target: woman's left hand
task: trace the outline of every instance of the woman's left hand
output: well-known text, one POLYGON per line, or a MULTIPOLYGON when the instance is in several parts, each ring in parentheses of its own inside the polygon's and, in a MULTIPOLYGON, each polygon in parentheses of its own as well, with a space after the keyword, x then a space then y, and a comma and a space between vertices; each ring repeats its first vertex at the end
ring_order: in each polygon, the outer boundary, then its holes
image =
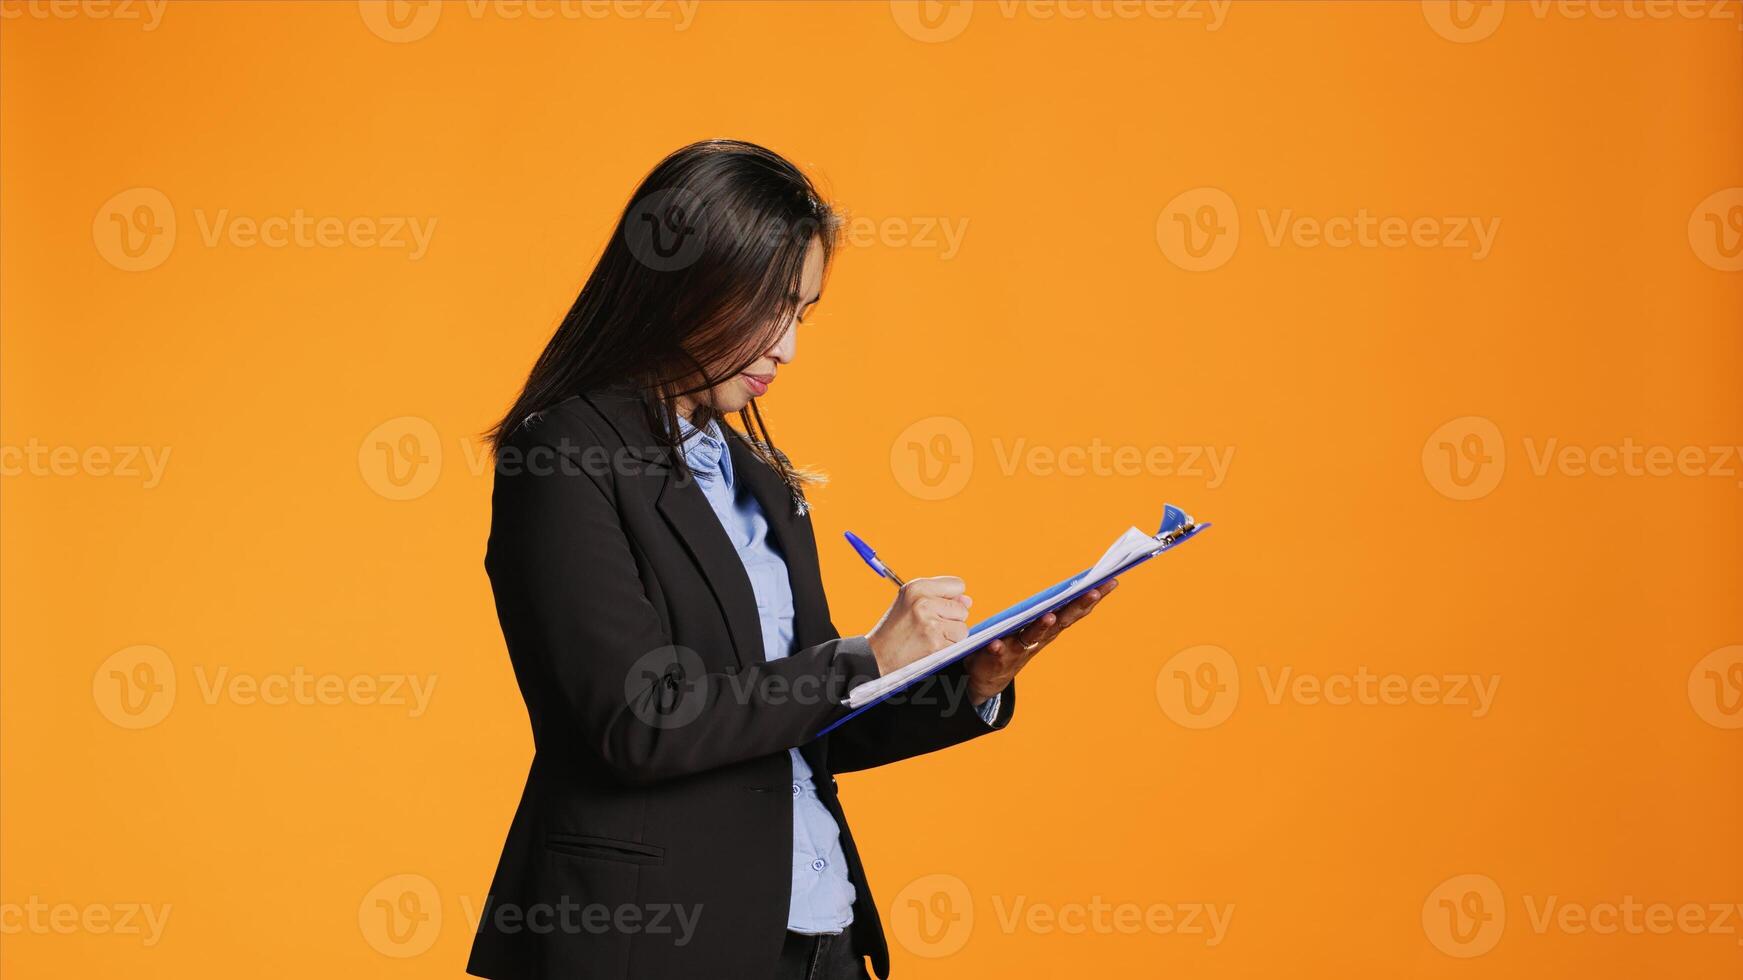
POLYGON ((1111 580, 1084 594, 1056 613, 1050 613, 1016 633, 993 642, 967 659, 966 666, 969 679, 970 704, 978 705, 1003 691, 1026 664, 1062 632, 1085 616, 1108 594, 1117 586, 1117 580, 1111 580))

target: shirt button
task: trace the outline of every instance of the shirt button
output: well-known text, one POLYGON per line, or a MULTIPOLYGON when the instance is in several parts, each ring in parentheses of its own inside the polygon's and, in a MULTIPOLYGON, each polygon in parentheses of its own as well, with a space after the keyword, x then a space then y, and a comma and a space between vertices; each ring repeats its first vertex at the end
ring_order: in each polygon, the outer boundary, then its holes
POLYGON ((812 870, 820 872, 824 870, 827 866, 827 862, 819 857, 811 863, 812 870))
POLYGON ((800 797, 802 790, 800 785, 797 781, 792 784, 793 797, 800 797))

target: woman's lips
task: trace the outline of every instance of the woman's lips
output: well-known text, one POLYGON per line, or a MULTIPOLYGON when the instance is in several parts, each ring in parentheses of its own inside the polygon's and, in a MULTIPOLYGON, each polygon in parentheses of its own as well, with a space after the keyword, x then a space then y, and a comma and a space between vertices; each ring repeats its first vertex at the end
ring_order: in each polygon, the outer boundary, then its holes
POLYGON ((774 375, 753 375, 745 372, 742 376, 754 397, 759 397, 765 394, 774 379, 774 375))

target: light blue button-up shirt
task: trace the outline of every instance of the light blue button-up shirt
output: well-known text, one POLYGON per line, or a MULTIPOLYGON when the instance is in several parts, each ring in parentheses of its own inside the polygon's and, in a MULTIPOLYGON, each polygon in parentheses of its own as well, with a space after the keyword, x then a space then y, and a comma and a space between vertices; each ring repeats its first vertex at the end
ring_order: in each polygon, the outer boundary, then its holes
MULTIPOLYGON (((717 421, 698 431, 682 416, 679 420, 683 457, 741 559, 755 595, 766 661, 791 655, 795 639, 793 596, 785 562, 770 538, 767 517, 753 495, 735 486, 731 457, 717 421)), ((811 769, 797 748, 788 750, 792 769, 793 817, 793 847, 788 930, 807 934, 839 933, 852 923, 856 892, 850 881, 837 825, 817 795, 811 769)), ((978 706, 978 712, 989 724, 996 719, 1000 700, 997 696, 978 706)))

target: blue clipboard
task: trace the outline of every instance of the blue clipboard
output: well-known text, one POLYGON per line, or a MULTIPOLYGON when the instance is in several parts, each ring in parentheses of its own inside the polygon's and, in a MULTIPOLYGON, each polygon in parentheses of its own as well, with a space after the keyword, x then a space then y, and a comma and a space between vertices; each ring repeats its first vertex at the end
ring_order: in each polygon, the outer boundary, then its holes
POLYGON ((1159 531, 1153 536, 1157 543, 1155 549, 1137 556, 1096 581, 1077 584, 1093 568, 1081 570, 1060 582, 990 616, 969 628, 968 638, 976 641, 966 648, 831 723, 820 731, 816 737, 823 736, 891 697, 905 691, 983 648, 994 640, 1017 632, 1049 613, 1059 609, 1083 593, 1174 548, 1210 527, 1210 523, 1197 523, 1176 505, 1166 504, 1159 531), (1014 615, 1030 613, 1001 631, 992 632, 990 628, 1014 615))

